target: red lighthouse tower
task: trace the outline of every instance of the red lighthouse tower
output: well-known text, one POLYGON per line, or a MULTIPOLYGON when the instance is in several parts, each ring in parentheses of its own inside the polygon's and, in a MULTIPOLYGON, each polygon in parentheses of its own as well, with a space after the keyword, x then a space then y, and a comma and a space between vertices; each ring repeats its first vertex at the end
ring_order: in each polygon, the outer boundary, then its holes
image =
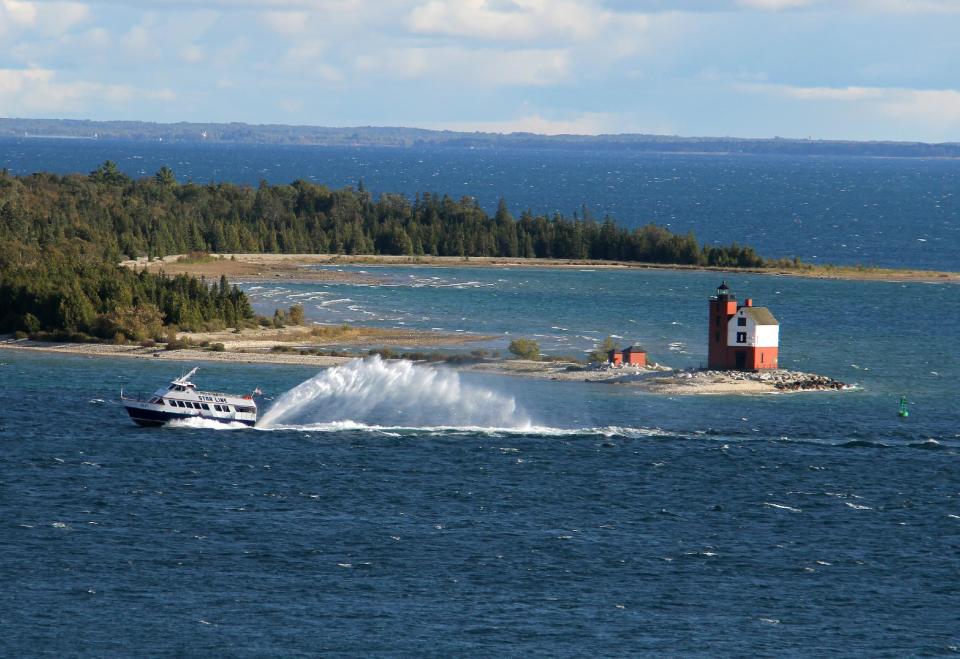
POLYGON ((732 361, 728 344, 728 329, 729 320, 737 313, 737 305, 736 298, 723 280, 715 295, 709 299, 708 369, 727 369, 732 361))
POLYGON ((740 305, 724 281, 709 302, 708 353, 708 369, 757 370, 778 368, 779 323, 766 307, 755 307, 749 297, 740 305))

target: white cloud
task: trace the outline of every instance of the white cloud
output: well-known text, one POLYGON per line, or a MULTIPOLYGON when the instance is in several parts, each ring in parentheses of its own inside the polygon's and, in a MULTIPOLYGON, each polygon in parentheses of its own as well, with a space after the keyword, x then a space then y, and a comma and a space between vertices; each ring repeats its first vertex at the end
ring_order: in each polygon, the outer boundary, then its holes
POLYGON ((0 69, 0 102, 7 116, 28 115, 38 112, 56 113, 59 117, 66 113, 82 111, 92 106, 100 107, 104 104, 120 109, 133 101, 144 100, 162 102, 169 102, 175 99, 175 94, 169 89, 145 89, 132 86, 85 81, 58 81, 55 71, 49 69, 32 68, 28 69, 0 69))
POLYGON ((855 105, 860 112, 891 120, 913 123, 925 129, 933 127, 941 131, 949 128, 960 129, 960 91, 951 89, 935 89, 931 90, 898 88, 864 87, 856 86, 832 88, 828 87, 804 87, 784 85, 744 83, 736 86, 740 90, 807 102, 836 103, 855 105))
POLYGON ((322 57, 326 48, 322 42, 313 40, 296 44, 287 49, 283 57, 284 64, 298 67, 303 64, 313 62, 322 57))
POLYGON ((616 4, 622 6, 626 4, 634 11, 654 13, 670 13, 675 12, 712 14, 719 12, 742 11, 752 12, 757 11, 772 12, 779 11, 812 10, 827 12, 850 12, 867 14, 898 13, 953 14, 960 13, 960 3, 956 0, 633 0, 625 1, 616 4))
POLYGON ((207 58, 207 64, 221 70, 233 70, 235 73, 231 75, 237 75, 241 73, 238 69, 238 63, 243 62, 249 53, 257 51, 255 47, 246 37, 238 36, 221 47, 214 50, 207 58))
POLYGON ((864 11, 873 12, 906 13, 949 14, 960 14, 960 3, 955 0, 858 0, 855 4, 864 11))
POLYGON ((275 32, 284 36, 295 36, 303 34, 306 30, 308 25, 309 16, 306 12, 300 11, 270 11, 263 14, 263 18, 268 28, 275 32))
POLYGON ((76 2, 29 2, 22 0, 0 0, 0 33, 7 32, 19 37, 31 32, 45 37, 54 37, 62 35, 78 25, 87 21, 91 14, 87 5, 76 2))
POLYGON ((947 126, 960 127, 960 90, 897 90, 883 103, 883 111, 893 117, 931 123, 942 128, 947 126))
POLYGON ((807 7, 818 3, 820 0, 736 0, 739 6, 751 9, 756 9, 768 11, 774 11, 807 7))
POLYGON ((37 15, 37 10, 34 3, 15 0, 3 0, 0 3, 0 25, 32 26, 35 23, 37 15))
POLYGON ((326 46, 323 42, 312 40, 296 44, 287 49, 284 54, 277 63, 284 68, 295 73, 299 78, 313 77, 330 82, 337 82, 343 80, 343 75, 336 67, 330 64, 326 46))
POLYGON ((569 39, 575 41, 583 41, 597 38, 607 29, 615 27, 615 22, 645 20, 641 15, 619 14, 603 9, 592 2, 579 2, 571 0, 514 0, 504 3, 494 3, 487 0, 429 0, 412 8, 406 19, 407 26, 413 33, 442 35, 493 40, 534 40, 548 38, 569 39))
POLYGON ((75 2, 56 2, 39 4, 36 24, 39 31, 48 36, 58 36, 71 30, 76 26, 87 22, 90 18, 90 10, 87 5, 75 2))
POLYGON ((95 27, 85 32, 80 35, 80 46, 99 50, 109 47, 112 42, 112 38, 110 34, 106 29, 99 27, 95 27))
POLYGON ((549 119, 538 112, 504 120, 468 122, 449 122, 436 124, 430 127, 437 129, 470 132, 510 133, 519 132, 552 135, 568 134, 573 135, 594 135, 622 130, 624 117, 603 113, 582 113, 567 119, 549 119))
MULTIPOLYGON (((193 9, 253 10, 258 12, 264 10, 298 10, 347 11, 365 5, 375 8, 379 3, 375 0, 152 0, 149 4, 150 10, 164 10, 175 11, 193 9)), ((127 6, 136 9, 144 9, 144 0, 85 0, 90 5, 127 6)))
POLYGON ((297 113, 303 110, 305 105, 302 99, 294 98, 285 98, 278 101, 277 106, 284 111, 290 113, 297 113))
POLYGON ((368 73, 381 73, 408 79, 430 78, 438 80, 490 85, 525 85, 540 86, 558 83, 568 78, 571 74, 570 52, 560 49, 529 49, 507 50, 481 49, 471 50, 459 47, 441 47, 437 48, 410 48, 394 49, 382 55, 362 55, 356 59, 356 69, 368 73))
POLYGON ((189 45, 183 48, 182 48, 179 54, 181 61, 188 64, 198 64, 204 61, 204 53, 203 49, 195 45, 189 45))
POLYGON ((735 86, 744 91, 758 92, 787 98, 803 100, 840 101, 857 101, 881 98, 887 90, 880 88, 855 86, 841 87, 806 87, 759 83, 742 83, 735 86))
POLYGON ((156 56, 155 50, 150 48, 154 40, 151 37, 146 27, 142 25, 138 25, 133 27, 122 36, 121 43, 130 53, 140 56, 148 52, 152 52, 156 56))

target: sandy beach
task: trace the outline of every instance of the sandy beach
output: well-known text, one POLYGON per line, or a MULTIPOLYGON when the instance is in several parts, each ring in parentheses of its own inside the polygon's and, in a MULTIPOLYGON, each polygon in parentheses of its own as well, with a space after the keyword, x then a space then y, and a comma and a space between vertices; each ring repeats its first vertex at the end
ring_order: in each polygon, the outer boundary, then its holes
MULTIPOLYGON (((493 359, 470 363, 442 364, 446 367, 468 371, 569 382, 586 382, 629 387, 652 393, 666 395, 693 395, 768 394, 845 389, 845 385, 825 376, 782 370, 760 373, 705 371, 678 371, 656 364, 643 368, 630 367, 614 368, 594 365, 589 366, 563 361, 536 361, 516 359, 493 359)), ((79 355, 90 357, 200 362, 205 361, 252 364, 261 363, 308 366, 323 368, 343 364, 358 357, 310 354, 299 350, 279 353, 272 348, 278 345, 289 346, 290 342, 273 338, 258 342, 248 338, 240 338, 221 351, 199 348, 170 350, 154 346, 42 342, 6 337, 0 340, 0 350, 79 355)), ((340 349, 364 347, 360 342, 348 346, 341 344, 340 349)), ((203 336, 222 338, 219 333, 211 333, 203 336)), ((290 332, 291 337, 303 335, 290 332)))
MULTIPOLYGON (((186 349, 168 350, 162 345, 154 346, 41 342, 26 340, 0 339, 0 349, 83 355, 93 357, 188 361, 288 364, 322 367, 334 366, 365 355, 370 349, 388 347, 396 351, 421 352, 439 347, 462 346, 466 354, 470 343, 497 338, 472 334, 352 326, 296 326, 188 333, 178 333, 177 337, 194 345, 186 349), (322 354, 331 352, 354 353, 350 356, 322 354), (224 349, 210 349, 220 343, 224 349)), ((337 265, 414 265, 428 267, 456 267, 647 268, 682 270, 729 270, 586 260, 370 256, 349 256, 326 254, 225 254, 190 258, 175 255, 151 262, 142 258, 121 263, 124 267, 176 274, 186 274, 215 279, 225 274, 230 280, 261 281, 322 281, 378 283, 375 273, 336 270, 337 265), (335 267, 325 269, 310 268, 318 265, 335 267)), ((704 371, 678 371, 656 364, 646 368, 590 366, 568 361, 505 359, 463 360, 447 366, 461 370, 571 382, 587 382, 629 387, 663 395, 740 394, 765 394, 801 391, 842 389, 845 385, 823 376, 782 370, 763 373, 704 371)), ((960 274, 913 271, 854 271, 844 270, 842 278, 912 281, 960 282, 960 274)), ((742 272, 796 276, 835 276, 802 271, 736 270, 742 272)))
POLYGON ((811 278, 901 282, 960 283, 960 273, 917 270, 901 270, 839 266, 813 266, 808 269, 744 268, 723 268, 593 260, 538 259, 497 257, 451 257, 323 254, 213 254, 196 260, 177 254, 152 261, 141 258, 122 262, 121 266, 171 274, 189 274, 215 279, 225 274, 230 279, 255 280, 327 281, 375 283, 380 280, 373 273, 342 272, 327 269, 319 270, 310 266, 367 265, 409 265, 429 267, 474 267, 648 269, 756 274, 811 278))

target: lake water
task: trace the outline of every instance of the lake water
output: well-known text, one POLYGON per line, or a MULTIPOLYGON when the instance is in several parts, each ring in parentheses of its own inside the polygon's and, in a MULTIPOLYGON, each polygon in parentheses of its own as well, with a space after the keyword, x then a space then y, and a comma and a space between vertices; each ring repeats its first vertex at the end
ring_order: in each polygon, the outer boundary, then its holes
MULTIPOLYGON (((136 428, 117 403, 119 390, 151 390, 196 364, 0 352, 0 656, 150 656, 431 655, 821 655, 868 656, 940 655, 960 653, 960 362, 956 350, 960 297, 956 285, 829 281, 737 275, 727 279, 736 294, 769 307, 781 323, 781 364, 828 375, 855 385, 851 390, 787 395, 668 397, 607 384, 544 381, 452 371, 374 360, 328 370, 274 365, 202 364, 196 381, 203 387, 241 392, 262 387, 261 428, 240 430, 213 426, 136 428), (895 416, 901 394, 912 401, 908 420, 895 416)), ((379 283, 241 283, 261 313, 300 302, 312 323, 364 323, 484 336, 478 345, 501 352, 513 337, 535 338, 550 354, 581 354, 608 334, 647 347, 653 360, 682 368, 705 361, 707 299, 720 282, 715 274, 661 271, 464 268, 353 267, 379 283)))
POLYGON ((40 171, 88 173, 110 158, 133 177, 151 176, 163 165, 171 167, 181 180, 229 182, 256 185, 261 180, 285 184, 301 178, 335 187, 356 186, 361 179, 372 193, 397 192, 411 197, 422 192, 473 196, 491 214, 502 196, 517 215, 524 209, 550 214, 558 211, 569 216, 586 206, 597 219, 609 215, 630 228, 654 221, 682 234, 693 230, 701 242, 751 244, 765 257, 798 257, 808 262, 950 270, 960 268, 960 160, 821 157, 660 154, 572 149, 364 148, 203 144, 179 145, 162 143, 82 140, 0 140, 0 166, 20 175, 40 171))

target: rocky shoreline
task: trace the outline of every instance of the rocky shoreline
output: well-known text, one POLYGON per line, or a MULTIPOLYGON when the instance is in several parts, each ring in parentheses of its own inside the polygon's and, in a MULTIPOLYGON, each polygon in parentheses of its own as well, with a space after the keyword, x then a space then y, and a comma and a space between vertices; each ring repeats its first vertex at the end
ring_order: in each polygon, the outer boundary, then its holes
POLYGON ((649 391, 672 394, 770 393, 781 393, 819 391, 835 391, 849 389, 850 385, 826 376, 805 372, 782 369, 755 372, 723 371, 698 369, 671 372, 667 375, 655 375, 637 380, 636 383, 649 391))
MULTIPOLYGON (((446 367, 469 371, 570 382, 588 382, 631 387, 652 393, 672 395, 733 394, 762 394, 841 390, 851 388, 846 384, 823 375, 782 369, 763 372, 716 371, 708 370, 676 370, 656 364, 645 367, 611 367, 605 364, 585 366, 565 361, 535 361, 516 359, 479 359, 474 362, 447 364, 446 367)), ((41 342, 8 338, 0 341, 0 349, 80 355, 91 357, 157 359, 194 362, 201 361, 303 365, 322 368, 342 364, 354 358, 342 355, 325 355, 294 350, 277 352, 277 337, 237 337, 220 351, 199 348, 167 350, 157 347, 126 345, 41 342)), ((361 347, 369 337, 353 337, 353 348, 361 347)), ((420 337, 410 336, 408 340, 420 337)))

